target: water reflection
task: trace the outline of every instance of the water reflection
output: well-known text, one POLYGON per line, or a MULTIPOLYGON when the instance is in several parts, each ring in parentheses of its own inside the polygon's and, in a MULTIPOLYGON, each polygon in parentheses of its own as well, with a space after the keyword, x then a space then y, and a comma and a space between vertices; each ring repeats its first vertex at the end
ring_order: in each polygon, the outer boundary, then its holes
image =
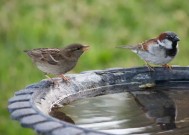
MULTIPOLYGON (((189 91, 167 91, 167 92, 148 90, 150 91, 144 91, 128 93, 124 93, 114 94, 97 97, 87 99, 83 99, 72 103, 56 111, 66 115, 66 119, 62 118, 66 121, 74 123, 79 126, 84 128, 88 128, 110 133, 117 134, 152 134, 156 133, 165 135, 169 133, 177 135, 180 134, 185 134, 189 133, 189 111, 188 107, 189 103, 189 91)), ((56 115, 53 116, 56 117, 56 115)))
POLYGON ((59 105, 54 105, 52 109, 51 107, 51 112, 50 110, 49 115, 51 115, 53 117, 57 118, 57 119, 65 121, 70 123, 75 124, 75 122, 70 118, 72 117, 68 117, 65 113, 60 110, 61 109, 59 105))
POLYGON ((158 91, 159 92, 156 91, 152 92, 132 92, 131 94, 136 102, 143 111, 148 119, 152 120, 153 121, 158 125, 160 125, 160 128, 163 130, 168 130, 176 128, 175 120, 176 112, 176 108, 175 103, 172 98, 171 98, 165 93, 158 91))

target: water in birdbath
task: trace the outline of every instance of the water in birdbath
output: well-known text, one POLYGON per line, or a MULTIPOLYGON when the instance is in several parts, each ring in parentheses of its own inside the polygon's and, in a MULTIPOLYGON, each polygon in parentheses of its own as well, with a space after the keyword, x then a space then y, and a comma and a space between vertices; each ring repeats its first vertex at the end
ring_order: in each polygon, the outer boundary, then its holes
POLYGON ((149 134, 153 134, 158 133, 164 135, 171 134, 176 135, 189 133, 189 108, 188 110, 189 102, 189 91, 180 91, 175 91, 142 91, 138 92, 126 93, 113 94, 96 97, 79 100, 72 103, 61 108, 59 114, 60 112, 61 117, 54 115, 56 117, 68 122, 73 123, 80 127, 96 130, 103 132, 114 134, 149 134), (61 114, 65 114, 64 116, 61 114))

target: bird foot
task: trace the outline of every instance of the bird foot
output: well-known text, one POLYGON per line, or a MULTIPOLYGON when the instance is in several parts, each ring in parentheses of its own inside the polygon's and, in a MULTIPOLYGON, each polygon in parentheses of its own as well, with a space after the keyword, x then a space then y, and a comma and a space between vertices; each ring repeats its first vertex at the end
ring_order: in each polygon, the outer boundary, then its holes
POLYGON ((155 71, 154 67, 149 64, 146 62, 146 66, 148 67, 149 71, 155 71))
POLYGON ((167 64, 165 64, 163 65, 161 66, 167 69, 172 70, 172 66, 167 64))
POLYGON ((67 77, 62 74, 60 75, 59 75, 62 79, 64 81, 67 83, 70 82, 70 78, 67 77))

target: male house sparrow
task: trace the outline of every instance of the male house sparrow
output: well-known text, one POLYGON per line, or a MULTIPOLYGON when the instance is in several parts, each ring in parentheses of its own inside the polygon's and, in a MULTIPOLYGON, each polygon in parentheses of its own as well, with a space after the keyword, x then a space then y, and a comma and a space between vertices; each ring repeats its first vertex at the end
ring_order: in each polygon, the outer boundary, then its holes
POLYGON ((178 51, 178 44, 177 44, 180 40, 177 35, 173 32, 162 32, 158 37, 151 39, 148 40, 133 46, 121 46, 118 48, 125 48, 132 49, 130 50, 137 54, 138 54, 138 56, 146 62, 147 66, 150 70, 154 70, 152 66, 149 65, 149 63, 157 65, 161 65, 164 67, 171 69, 171 66, 166 63, 168 63, 175 57, 178 51))
POLYGON ((25 51, 28 55, 31 58, 38 68, 39 69, 45 73, 48 74, 60 75, 61 76, 63 80, 68 81, 68 77, 67 79, 63 74, 69 71, 74 68, 79 58, 83 53, 84 51, 88 50, 89 46, 86 46, 81 44, 75 43, 76 44, 72 44, 66 47, 61 49, 55 48, 39 48, 31 50, 25 50, 25 51))

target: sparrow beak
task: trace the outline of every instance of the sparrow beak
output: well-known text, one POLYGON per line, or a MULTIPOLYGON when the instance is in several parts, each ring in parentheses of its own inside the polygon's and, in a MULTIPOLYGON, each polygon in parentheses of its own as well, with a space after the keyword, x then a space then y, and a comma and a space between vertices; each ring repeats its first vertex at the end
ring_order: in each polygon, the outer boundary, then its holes
POLYGON ((82 51, 84 51, 84 52, 90 49, 88 48, 91 46, 86 45, 84 47, 83 45, 82 51))
POLYGON ((174 38, 174 41, 180 41, 180 40, 176 35, 174 38))

